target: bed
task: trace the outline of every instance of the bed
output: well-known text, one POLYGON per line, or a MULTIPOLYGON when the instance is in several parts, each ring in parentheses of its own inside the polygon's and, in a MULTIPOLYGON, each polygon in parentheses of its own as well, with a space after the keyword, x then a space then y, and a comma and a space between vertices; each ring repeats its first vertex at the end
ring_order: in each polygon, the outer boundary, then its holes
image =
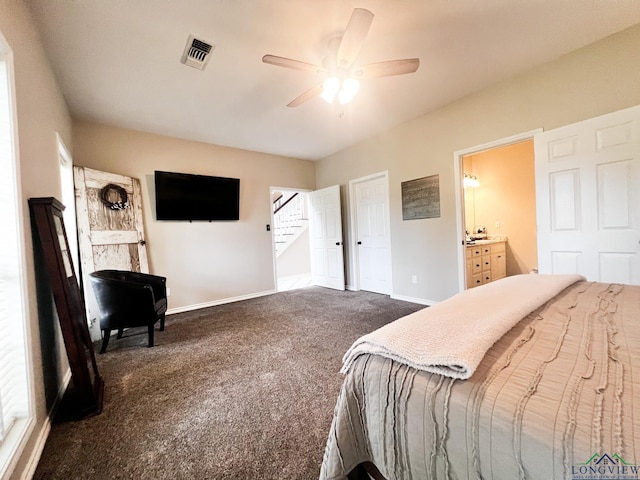
POLYGON ((469 290, 435 306, 416 312, 358 340, 344 357, 345 377, 335 410, 320 474, 321 480, 369 478, 392 480, 409 479, 570 479, 639 478, 640 454, 640 287, 588 282, 579 277, 568 277, 541 296, 537 283, 558 276, 524 275, 469 290), (489 311, 503 308, 520 317, 510 320, 485 318, 477 305, 489 311), (433 348, 451 347, 457 354, 447 357, 447 348, 433 355, 424 349, 415 353, 434 336, 433 348), (480 349, 471 340, 486 337, 480 349))

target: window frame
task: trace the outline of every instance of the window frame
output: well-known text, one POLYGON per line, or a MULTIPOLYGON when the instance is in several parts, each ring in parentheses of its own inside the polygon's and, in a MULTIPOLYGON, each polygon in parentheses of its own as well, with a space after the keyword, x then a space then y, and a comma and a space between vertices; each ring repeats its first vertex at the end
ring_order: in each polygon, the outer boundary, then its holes
MULTIPOLYGON (((26 415, 15 420, 0 443, 0 478, 6 478, 11 475, 30 438, 36 423, 34 403, 35 396, 33 378, 33 364, 31 344, 31 331, 29 319, 29 310, 27 280, 27 265, 25 251, 26 246, 25 225, 25 210, 22 199, 18 129, 13 51, 1 31, 0 33, 0 62, 4 63, 6 68, 6 85, 8 101, 9 144, 8 149, 10 158, 7 171, 0 174, 11 174, 10 181, 14 187, 10 196, 14 203, 15 213, 12 220, 16 223, 9 229, 11 234, 15 235, 16 245, 15 252, 17 256, 18 284, 17 289, 19 293, 15 301, 16 309, 20 312, 19 316, 22 324, 23 347, 22 358, 24 365, 27 404, 25 409, 26 415)), ((0 164, 0 169, 5 170, 4 166, 0 164)))

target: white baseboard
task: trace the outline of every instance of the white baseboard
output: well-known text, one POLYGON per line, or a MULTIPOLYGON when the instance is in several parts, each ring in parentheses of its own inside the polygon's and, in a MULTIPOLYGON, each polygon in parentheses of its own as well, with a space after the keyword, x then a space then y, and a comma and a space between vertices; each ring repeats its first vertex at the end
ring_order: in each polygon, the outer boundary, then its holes
MULTIPOLYGON (((429 306, 435 305, 440 302, 419 298, 400 295, 390 294, 390 298, 393 299, 398 300, 429 306)), ((360 289, 356 288, 352 285, 347 284, 345 288, 350 291, 360 291, 360 289)))
POLYGON ((167 309, 166 315, 169 315, 191 311, 209 307, 221 305, 249 299, 256 298, 277 293, 277 290, 266 291, 228 298, 192 305, 167 309))
MULTIPOLYGON (((277 293, 276 289, 262 292, 216 300, 214 301, 180 307, 167 309, 167 315, 169 315, 191 311, 209 307, 221 305, 249 299, 256 298, 277 293)), ((390 298, 403 301, 429 306, 437 304, 439 302, 427 299, 391 294, 390 298)), ((359 291, 351 285, 346 285, 345 288, 350 291, 359 291)))
MULTIPOLYGON (((440 302, 419 298, 400 295, 390 294, 390 298, 393 299, 398 300, 429 306, 436 304, 440 302)), ((360 291, 360 289, 356 288, 352 285, 347 284, 345 288, 350 291, 360 291)))
POLYGON ((60 403, 71 380, 71 370, 68 368, 63 378, 55 400, 39 432, 32 451, 30 455, 25 468, 20 477, 23 480, 29 480, 33 477, 47 440, 52 424, 53 418, 54 418, 60 403))
POLYGON ((425 299, 413 297, 392 294, 390 298, 394 299, 423 305, 430 306, 434 305, 438 303, 440 303, 439 302, 427 299, 425 299))

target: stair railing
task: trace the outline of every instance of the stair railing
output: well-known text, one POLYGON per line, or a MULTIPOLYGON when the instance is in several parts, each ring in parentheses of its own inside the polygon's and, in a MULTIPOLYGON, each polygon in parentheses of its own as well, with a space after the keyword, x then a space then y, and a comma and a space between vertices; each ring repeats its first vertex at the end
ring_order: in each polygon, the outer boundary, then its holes
POLYGON ((294 194, 283 202, 281 202, 283 195, 280 195, 274 202, 274 214, 275 214, 283 208, 295 198, 299 196, 298 192, 295 192, 294 194))
POLYGON ((301 227, 306 214, 306 209, 304 203, 304 195, 299 195, 297 192, 280 205, 279 205, 274 213, 274 235, 277 249, 278 244, 286 243, 289 237, 295 234, 296 228, 301 227))

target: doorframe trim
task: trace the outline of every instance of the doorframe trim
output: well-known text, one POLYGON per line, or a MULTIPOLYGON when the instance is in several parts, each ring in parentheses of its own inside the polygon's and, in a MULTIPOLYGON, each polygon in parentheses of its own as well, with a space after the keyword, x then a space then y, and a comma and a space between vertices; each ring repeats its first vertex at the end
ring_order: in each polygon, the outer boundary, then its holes
POLYGON ((458 266, 458 289, 460 293, 466 289, 466 278, 464 241, 465 219, 463 206, 464 202, 463 189, 462 167, 463 157, 472 154, 477 154, 492 149, 506 146, 528 140, 533 140, 536 135, 544 132, 542 127, 531 130, 464 149, 460 150, 454 151, 453 155, 454 167, 454 178, 456 218, 456 243, 458 246, 457 262, 458 266))
POLYGON ((390 223, 390 203, 389 180, 389 173, 387 170, 350 180, 348 184, 349 190, 349 244, 346 250, 349 254, 349 267, 354 277, 349 276, 350 284, 346 286, 348 290, 360 291, 359 262, 359 254, 354 242, 356 241, 358 231, 357 227, 356 196, 355 192, 357 184, 373 180, 379 178, 385 179, 387 184, 386 193, 386 213, 388 237, 389 257, 388 271, 390 276, 389 281, 390 288, 389 295, 393 295, 393 270, 392 247, 390 223))
MULTIPOLYGON (((61 187, 61 196, 66 208, 63 212, 63 219, 69 223, 65 226, 70 245, 71 253, 75 271, 80 272, 80 264, 79 241, 77 225, 77 218, 75 200, 74 173, 72 157, 59 132, 56 132, 56 137, 60 167, 61 187), (70 185, 70 190, 72 201, 66 201, 63 181, 62 176, 65 172, 68 169, 70 185)), ((80 285, 82 288, 82 277, 79 278, 80 285)))

